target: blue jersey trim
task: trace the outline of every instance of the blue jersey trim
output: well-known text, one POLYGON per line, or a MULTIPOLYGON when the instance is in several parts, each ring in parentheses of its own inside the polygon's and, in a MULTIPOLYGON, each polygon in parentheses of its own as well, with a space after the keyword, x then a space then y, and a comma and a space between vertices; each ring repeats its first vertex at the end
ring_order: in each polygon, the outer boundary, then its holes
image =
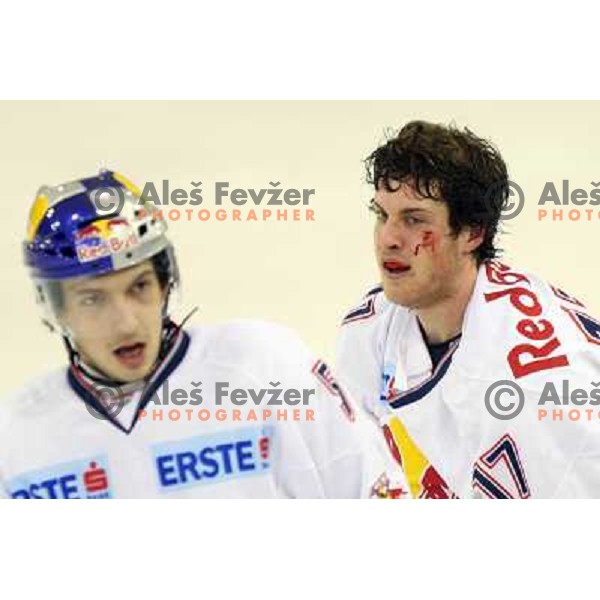
POLYGON ((420 400, 432 391, 444 377, 448 370, 452 362, 453 356, 459 345, 459 339, 451 344, 446 353, 440 360, 437 366, 433 371, 432 375, 425 381, 410 389, 396 395, 389 400, 390 406, 395 409, 404 407, 420 400))
POLYGON ((68 371, 67 376, 69 385, 76 393, 82 401, 99 413, 110 423, 127 434, 131 433, 139 418, 140 413, 150 401, 157 390, 168 378, 182 362, 188 350, 190 343, 190 336, 181 329, 178 334, 179 339, 175 341, 173 347, 162 363, 149 379, 141 395, 133 422, 129 428, 124 427, 112 416, 108 412, 89 388, 85 384, 85 379, 81 376, 77 376, 72 365, 68 371))

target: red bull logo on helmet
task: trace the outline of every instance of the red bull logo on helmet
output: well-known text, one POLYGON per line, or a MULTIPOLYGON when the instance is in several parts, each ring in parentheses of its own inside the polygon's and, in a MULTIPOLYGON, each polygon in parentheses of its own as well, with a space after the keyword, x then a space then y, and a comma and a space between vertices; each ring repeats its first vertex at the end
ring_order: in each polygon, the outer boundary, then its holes
POLYGON ((131 227, 126 219, 120 218, 113 218, 96 221, 82 228, 75 234, 74 238, 78 261, 87 262, 105 257, 115 253, 121 252, 137 246, 139 239, 135 230, 131 227))

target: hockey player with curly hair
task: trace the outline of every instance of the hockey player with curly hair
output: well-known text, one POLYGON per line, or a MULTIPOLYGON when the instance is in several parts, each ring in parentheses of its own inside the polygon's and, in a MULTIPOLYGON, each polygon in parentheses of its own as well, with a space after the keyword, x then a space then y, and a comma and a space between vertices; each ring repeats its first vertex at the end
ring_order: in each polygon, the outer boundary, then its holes
POLYGON ((409 123, 367 158, 368 179, 375 191, 370 207, 375 216, 374 247, 381 280, 345 318, 340 332, 337 368, 355 398, 363 404, 381 426, 391 452, 405 472, 412 496, 430 498, 471 497, 512 498, 545 497, 600 497, 600 413, 594 405, 600 402, 600 355, 600 322, 591 316, 581 302, 534 275, 500 262, 495 244, 499 224, 510 195, 507 167, 496 147, 468 130, 417 121, 409 123))

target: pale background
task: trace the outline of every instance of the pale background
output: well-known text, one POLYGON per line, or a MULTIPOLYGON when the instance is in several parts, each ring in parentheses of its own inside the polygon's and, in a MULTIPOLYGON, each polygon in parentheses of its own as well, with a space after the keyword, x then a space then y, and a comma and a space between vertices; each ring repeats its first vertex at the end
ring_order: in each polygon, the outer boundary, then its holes
POLYGON ((315 223, 186 221, 169 224, 183 276, 183 308, 200 307, 193 322, 210 322, 239 317, 272 319, 292 326, 320 354, 333 359, 337 323, 347 310, 377 278, 371 247, 372 221, 365 207, 371 191, 365 186, 362 159, 384 139, 386 132, 416 118, 467 126, 497 144, 508 164, 511 177, 525 190, 527 201, 522 213, 507 225, 501 244, 508 262, 533 271, 584 300, 595 314, 600 313, 600 285, 596 263, 596 235, 600 221, 537 222, 537 201, 546 181, 571 180, 571 188, 591 189, 590 182, 600 180, 596 147, 600 134, 600 102, 240 102, 123 102, 0 102, 0 162, 2 173, 2 254, 3 292, 0 296, 0 315, 4 345, 0 393, 18 386, 37 373, 64 364, 65 356, 61 341, 41 326, 29 281, 22 266, 20 245, 30 204, 40 184, 56 184, 94 174, 102 165, 122 172, 137 183, 169 179, 172 186, 191 190, 190 181, 203 180, 204 207, 214 212, 214 181, 230 181, 230 187, 269 188, 268 181, 281 181, 283 188, 316 188, 310 206, 315 212, 315 223))

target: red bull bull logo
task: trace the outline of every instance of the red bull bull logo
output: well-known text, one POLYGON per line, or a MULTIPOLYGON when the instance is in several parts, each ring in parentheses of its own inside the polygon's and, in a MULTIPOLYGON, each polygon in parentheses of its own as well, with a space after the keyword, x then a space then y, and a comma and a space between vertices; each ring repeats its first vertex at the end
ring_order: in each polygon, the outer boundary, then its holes
POLYGON ((95 224, 91 224, 81 229, 75 234, 74 238, 76 242, 86 239, 100 237, 100 230, 95 224))
POLYGON ((101 258, 132 248, 138 244, 138 237, 136 233, 129 225, 126 219, 120 218, 115 218, 96 221, 80 229, 74 237, 77 255, 80 262, 87 262, 101 258))

